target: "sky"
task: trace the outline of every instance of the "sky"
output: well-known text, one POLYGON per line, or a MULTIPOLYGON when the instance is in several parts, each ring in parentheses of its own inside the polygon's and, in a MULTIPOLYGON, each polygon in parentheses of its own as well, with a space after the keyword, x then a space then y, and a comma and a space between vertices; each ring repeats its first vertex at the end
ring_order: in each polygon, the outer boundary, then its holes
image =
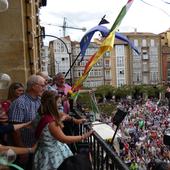
MULTIPOLYGON (((127 3, 128 0, 67 0, 60 0, 62 1, 54 0, 47 0, 47 6, 41 7, 40 12, 40 22, 42 26, 45 26, 46 34, 53 35, 59 37, 63 37, 63 31, 61 27, 63 24, 64 16, 66 19, 67 26, 75 27, 80 28, 86 28, 86 31, 79 30, 66 28, 66 36, 69 35, 72 41, 80 41, 84 34, 90 29, 98 24, 103 16, 106 15, 105 19, 107 19, 111 24, 105 24, 106 27, 111 28, 111 27, 123 6, 127 3)), ((158 34, 167 30, 170 28, 170 0, 134 0, 133 4, 127 13, 119 27, 119 32, 133 32, 136 28, 138 32, 149 32, 153 33, 158 34)), ((49 44, 47 43, 55 38, 45 38, 45 44, 49 44)), ((97 37, 99 34, 97 32, 97 37)))

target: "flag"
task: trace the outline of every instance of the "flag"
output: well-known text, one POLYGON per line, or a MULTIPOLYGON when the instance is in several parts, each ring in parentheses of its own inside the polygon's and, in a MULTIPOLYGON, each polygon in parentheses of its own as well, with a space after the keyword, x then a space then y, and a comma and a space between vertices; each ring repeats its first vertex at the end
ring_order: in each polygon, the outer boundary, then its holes
MULTIPOLYGON (((82 76, 80 77, 72 87, 72 91, 73 91, 82 85, 83 81, 87 78, 89 72, 92 68, 103 55, 106 51, 111 51, 113 48, 114 41, 115 37, 115 33, 123 18, 127 12, 131 5, 133 1, 134 0, 128 0, 127 4, 123 7, 118 16, 116 19, 116 20, 112 26, 110 31, 106 38, 105 38, 100 46, 98 51, 93 55, 87 63, 85 67, 85 69, 82 76)), ((91 37, 92 39, 94 32, 91 37)), ((90 42, 88 38, 89 44, 90 42)))
POLYGON ((105 17, 107 15, 104 15, 98 25, 107 24, 110 22, 105 19, 105 17))
MULTIPOLYGON (((100 25, 96 26, 92 28, 85 34, 80 42, 80 52, 82 56, 81 61, 82 61, 85 55, 85 53, 88 47, 93 36, 96 31, 100 31, 100 32, 104 38, 105 37, 110 33, 108 32, 110 32, 108 28, 104 26, 100 25)), ((138 48, 135 48, 132 42, 124 35, 120 33, 116 32, 115 36, 116 38, 126 42, 129 44, 132 49, 133 49, 139 54, 138 50, 136 49, 138 48)))
POLYGON ((93 55, 92 55, 90 59, 87 63, 85 67, 85 69, 82 76, 78 79, 74 85, 73 85, 72 90, 73 92, 76 88, 77 90, 79 86, 80 87, 83 82, 87 77, 89 72, 92 68, 103 55, 106 51, 111 51, 113 47, 115 35, 115 30, 113 30, 106 38, 102 43, 98 51, 93 55))
POLYGON ((140 55, 140 53, 136 47, 134 46, 133 42, 132 42, 127 38, 128 37, 120 33, 116 32, 115 34, 115 38, 116 38, 125 42, 127 42, 130 47, 139 55, 140 55))
POLYGON ((116 20, 112 26, 110 30, 111 33, 115 28, 119 26, 124 17, 131 6, 134 0, 128 0, 127 4, 122 8, 117 18, 116 19, 116 20))
POLYGON ((102 34, 103 37, 106 37, 108 35, 109 31, 110 30, 106 29, 108 28, 101 25, 98 25, 94 27, 89 30, 83 37, 80 42, 80 48, 82 57, 81 61, 85 55, 86 50, 88 46, 89 45, 92 38, 95 32, 98 31, 102 34))

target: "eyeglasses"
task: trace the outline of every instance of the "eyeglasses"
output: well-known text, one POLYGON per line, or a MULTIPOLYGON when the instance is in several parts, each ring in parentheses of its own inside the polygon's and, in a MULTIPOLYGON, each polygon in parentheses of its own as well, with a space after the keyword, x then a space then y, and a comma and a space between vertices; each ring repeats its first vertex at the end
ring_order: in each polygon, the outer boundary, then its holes
POLYGON ((43 88, 45 87, 45 84, 41 84, 37 83, 35 83, 43 88))

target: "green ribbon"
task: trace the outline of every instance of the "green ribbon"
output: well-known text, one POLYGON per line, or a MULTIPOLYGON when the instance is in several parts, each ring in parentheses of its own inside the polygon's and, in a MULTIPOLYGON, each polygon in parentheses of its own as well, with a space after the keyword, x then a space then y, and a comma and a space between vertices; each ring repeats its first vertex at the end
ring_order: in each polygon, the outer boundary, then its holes
POLYGON ((1 157, 0 160, 0 165, 8 166, 13 167, 19 170, 24 170, 24 169, 17 165, 12 163, 8 163, 6 159, 5 161, 5 159, 1 157))

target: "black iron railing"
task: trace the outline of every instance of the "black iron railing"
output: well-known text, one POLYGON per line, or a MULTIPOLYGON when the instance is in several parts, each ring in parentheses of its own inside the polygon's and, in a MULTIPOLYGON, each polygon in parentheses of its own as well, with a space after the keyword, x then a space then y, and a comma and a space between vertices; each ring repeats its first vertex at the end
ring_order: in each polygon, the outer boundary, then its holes
POLYGON ((92 162, 93 170, 128 170, 128 168, 124 162, 120 159, 114 151, 112 147, 96 133, 94 132, 93 134, 88 140, 89 145, 91 149, 90 148, 90 152, 92 157, 92 162))
MULTIPOLYGON (((92 162, 93 170, 128 170, 128 168, 126 164, 121 160, 110 145, 104 140, 95 132, 94 132, 92 136, 91 135, 87 141, 83 141, 86 143, 87 146, 87 142, 89 144, 91 157, 92 158, 92 162)), ((82 125, 84 126, 79 126, 79 128, 78 133, 81 134, 90 129, 90 125, 85 125, 87 126, 82 125)))

